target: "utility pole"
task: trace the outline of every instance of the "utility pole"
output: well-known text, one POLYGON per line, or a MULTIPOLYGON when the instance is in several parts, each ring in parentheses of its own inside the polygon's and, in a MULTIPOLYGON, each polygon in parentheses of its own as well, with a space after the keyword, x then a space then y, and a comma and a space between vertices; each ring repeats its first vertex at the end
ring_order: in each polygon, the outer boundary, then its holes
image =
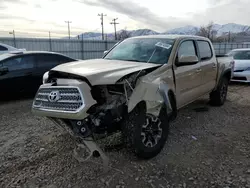
POLYGON ((13 35, 14 47, 16 47, 16 40, 15 35, 15 31, 14 30, 11 32, 8 33, 13 35))
POLYGON ((228 42, 230 42, 231 36, 231 32, 229 30, 228 37, 228 42))
POLYGON ((73 23, 70 21, 66 21, 64 22, 68 24, 68 34, 70 40, 70 23, 73 23))
POLYGON ((118 24, 120 24, 115 21, 119 18, 114 18, 116 19, 113 19, 111 23, 109 24, 114 25, 115 36, 115 40, 117 40, 116 26, 118 24))
POLYGON ((108 15, 105 14, 105 15, 102 13, 97 15, 101 17, 100 19, 101 19, 102 33, 102 40, 104 40, 104 30, 103 17, 108 15))
POLYGON ((51 32, 49 30, 49 41, 50 47, 50 51, 52 51, 51 36, 51 32))

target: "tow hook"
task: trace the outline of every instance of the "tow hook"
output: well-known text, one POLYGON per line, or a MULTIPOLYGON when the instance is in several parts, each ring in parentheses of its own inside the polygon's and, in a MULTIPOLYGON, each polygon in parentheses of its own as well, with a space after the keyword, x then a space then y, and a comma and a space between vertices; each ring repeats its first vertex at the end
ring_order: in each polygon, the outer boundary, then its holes
POLYGON ((87 125, 85 121, 87 120, 70 120, 70 122, 75 133, 79 133, 81 135, 85 138, 90 137, 92 133, 91 128, 87 125))

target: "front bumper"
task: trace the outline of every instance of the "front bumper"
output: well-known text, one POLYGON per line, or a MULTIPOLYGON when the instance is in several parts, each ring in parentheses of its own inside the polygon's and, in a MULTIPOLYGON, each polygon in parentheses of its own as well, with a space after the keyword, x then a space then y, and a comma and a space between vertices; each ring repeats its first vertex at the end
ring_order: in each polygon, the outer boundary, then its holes
MULTIPOLYGON (((96 102, 92 97, 91 93, 91 89, 86 82, 77 82, 77 84, 73 85, 67 85, 53 86, 49 84, 45 84, 41 85, 37 93, 33 102, 32 108, 32 112, 36 115, 41 116, 57 118, 68 119, 80 120, 84 119, 88 116, 87 111, 92 105, 96 104, 96 102), (40 93, 45 91, 57 92, 60 94, 62 90, 70 89, 72 88, 78 91, 82 101, 81 106, 74 110, 69 110, 66 108, 72 108, 73 102, 71 102, 68 98, 72 96, 72 94, 66 96, 67 101, 65 101, 65 96, 63 100, 59 98, 57 101, 54 101, 52 103, 49 99, 49 95, 45 93, 40 93), (44 95, 45 95, 42 99, 40 97, 44 95), (62 107, 60 106, 65 105, 62 107), (68 110, 63 110, 66 109, 68 110)), ((63 93, 64 97, 65 93, 63 93)))
POLYGON ((233 73, 233 79, 232 77, 231 81, 238 82, 250 83, 250 71, 246 70, 248 71, 236 72, 233 73))

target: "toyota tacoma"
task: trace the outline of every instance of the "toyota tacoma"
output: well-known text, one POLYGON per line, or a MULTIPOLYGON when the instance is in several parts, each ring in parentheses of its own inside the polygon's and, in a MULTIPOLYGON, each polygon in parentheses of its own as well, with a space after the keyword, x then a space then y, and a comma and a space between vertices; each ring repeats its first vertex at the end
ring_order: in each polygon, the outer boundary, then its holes
POLYGON ((129 38, 120 42, 112 48, 100 59, 87 60, 59 65, 48 72, 44 75, 43 82, 38 91, 33 102, 32 110, 34 114, 47 117, 61 127, 65 129, 74 137, 81 140, 91 154, 98 152, 105 156, 96 143, 97 138, 106 137, 118 132, 122 135, 126 147, 139 158, 149 159, 157 155, 163 148, 169 133, 169 123, 176 118, 178 109, 209 93, 211 104, 217 106, 223 105, 227 96, 228 84, 232 76, 234 62, 231 57, 217 57, 212 44, 209 39, 196 36, 158 35, 156 36, 145 36, 129 38))

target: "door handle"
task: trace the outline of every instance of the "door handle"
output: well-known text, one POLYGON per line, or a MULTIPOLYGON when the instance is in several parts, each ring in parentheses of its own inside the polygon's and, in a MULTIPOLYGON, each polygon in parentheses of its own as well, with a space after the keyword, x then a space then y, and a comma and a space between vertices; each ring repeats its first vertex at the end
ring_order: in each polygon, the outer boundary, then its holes
POLYGON ((217 64, 215 63, 214 62, 212 68, 217 68, 217 64))

